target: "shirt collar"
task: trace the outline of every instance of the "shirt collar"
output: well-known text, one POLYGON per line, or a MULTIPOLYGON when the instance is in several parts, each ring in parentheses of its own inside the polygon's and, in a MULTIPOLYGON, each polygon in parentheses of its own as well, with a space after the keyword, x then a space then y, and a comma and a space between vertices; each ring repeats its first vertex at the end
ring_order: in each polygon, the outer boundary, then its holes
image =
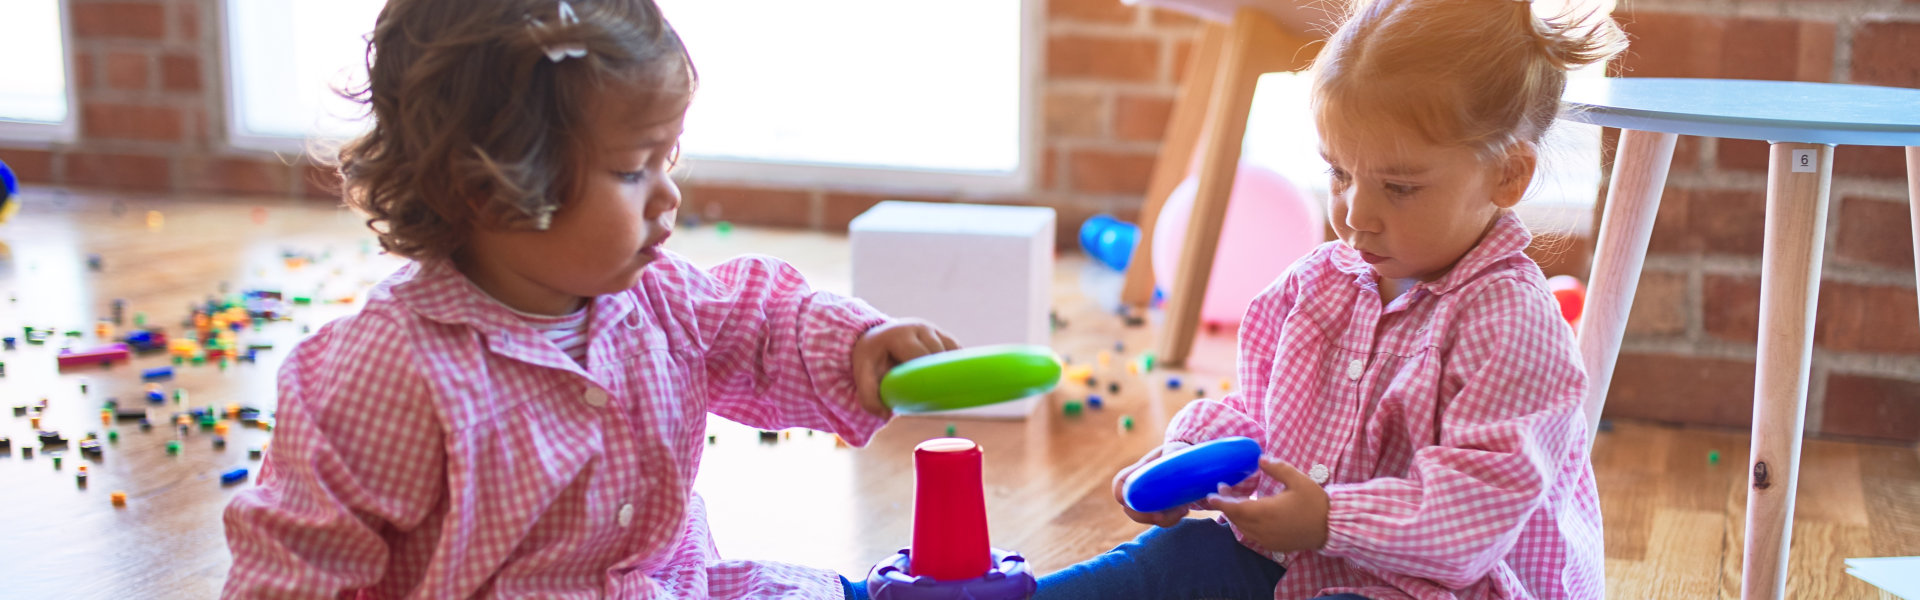
MULTIPOLYGON (((1492 265, 1522 254, 1531 243, 1532 237, 1517 215, 1509 210, 1500 216, 1477 244, 1462 257, 1447 274, 1431 282, 1420 282, 1413 290, 1424 289, 1436 295, 1449 293, 1492 265)), ((1357 281, 1364 285, 1375 284, 1373 271, 1354 248, 1345 244, 1336 244, 1333 255, 1333 263, 1338 270, 1355 276, 1357 281)))
MULTIPOLYGON (((567 370, 580 370, 579 366, 507 307, 486 294, 446 259, 412 262, 379 286, 388 289, 396 302, 422 317, 440 323, 470 327, 482 335, 492 352, 521 361, 567 370)), ((599 333, 617 326, 635 310, 634 301, 627 292, 596 296, 590 301, 588 333, 591 340, 599 338, 599 333)))

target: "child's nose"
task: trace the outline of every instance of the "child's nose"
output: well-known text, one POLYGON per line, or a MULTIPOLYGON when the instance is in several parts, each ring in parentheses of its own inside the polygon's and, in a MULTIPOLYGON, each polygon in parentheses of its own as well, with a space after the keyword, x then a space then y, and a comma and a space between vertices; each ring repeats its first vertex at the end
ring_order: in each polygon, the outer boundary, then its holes
POLYGON ((1378 203, 1383 200, 1374 195, 1361 192, 1356 192, 1349 198, 1345 221, 1348 228, 1358 232, 1378 233, 1380 224, 1377 211, 1378 203))
POLYGON ((661 177, 655 180, 659 182, 654 189, 650 191, 648 201, 649 217, 656 217, 664 213, 677 210, 682 202, 681 192, 671 177, 661 177))

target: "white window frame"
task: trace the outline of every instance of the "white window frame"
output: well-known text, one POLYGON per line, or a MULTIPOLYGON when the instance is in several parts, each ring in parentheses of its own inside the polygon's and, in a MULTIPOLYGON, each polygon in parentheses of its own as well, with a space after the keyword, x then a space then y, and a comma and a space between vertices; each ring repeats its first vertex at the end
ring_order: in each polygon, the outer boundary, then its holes
MULTIPOLYGON (((785 161, 763 161, 690 155, 682 158, 677 177, 686 182, 815 187, 839 190, 885 190, 890 192, 967 197, 999 197, 1030 192, 1039 177, 1042 155, 1038 123, 1038 98, 1044 55, 1044 0, 1020 0, 1021 42, 1017 166, 1010 174, 922 169, 899 169, 785 161)), ((227 2, 259 0, 223 0, 214 3, 221 34, 219 67, 224 105, 225 145, 235 149, 284 153, 307 152, 310 138, 246 134, 240 124, 231 67, 232 37, 229 32, 227 2)))
POLYGON ((75 68, 72 19, 68 0, 57 0, 61 23, 62 57, 66 81, 65 92, 68 108, 66 118, 61 122, 53 123, 22 121, 0 118, 0 140, 41 144, 67 143, 77 139, 80 108, 76 91, 78 87, 75 68))

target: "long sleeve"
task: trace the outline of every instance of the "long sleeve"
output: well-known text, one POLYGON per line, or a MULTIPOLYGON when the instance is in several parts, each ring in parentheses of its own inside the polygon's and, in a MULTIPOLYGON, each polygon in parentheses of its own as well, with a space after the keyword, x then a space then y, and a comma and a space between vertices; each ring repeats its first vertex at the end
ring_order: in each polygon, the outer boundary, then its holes
POLYGON ((1322 552, 1371 569, 1428 579, 1450 588, 1466 587, 1491 572, 1514 547, 1530 515, 1544 503, 1562 464, 1571 453, 1584 453, 1587 441, 1580 409, 1587 383, 1560 316, 1524 282, 1511 279, 1491 283, 1460 313, 1439 391, 1439 443, 1415 450, 1408 475, 1326 486, 1330 499, 1329 540, 1322 552))
POLYGON ((886 421, 859 408, 850 362, 851 347, 866 331, 888 319, 863 301, 811 289, 798 269, 771 257, 747 256, 731 260, 704 272, 674 255, 660 272, 683 295, 687 304, 680 313, 704 357, 706 384, 713 413, 752 426, 770 429, 796 426, 834 432, 855 445, 863 444, 886 421))
POLYGON ((1263 400, 1268 394, 1268 376, 1273 370, 1283 324, 1293 305, 1296 287, 1291 274, 1270 286, 1252 302, 1242 323, 1236 356, 1236 390, 1220 399, 1199 399, 1189 403, 1170 420, 1165 435, 1165 440, 1197 443, 1232 436, 1244 436, 1259 440, 1265 439, 1271 422, 1263 400))
POLYGON ((394 569, 418 570, 425 559, 389 546, 385 533, 420 527, 445 492, 443 431, 436 422, 425 385, 412 372, 403 330, 385 318, 363 315, 329 325, 297 347, 279 373, 278 427, 257 487, 240 492, 223 513, 227 536, 234 560, 222 597, 234 598, 337 598, 379 585, 394 569))

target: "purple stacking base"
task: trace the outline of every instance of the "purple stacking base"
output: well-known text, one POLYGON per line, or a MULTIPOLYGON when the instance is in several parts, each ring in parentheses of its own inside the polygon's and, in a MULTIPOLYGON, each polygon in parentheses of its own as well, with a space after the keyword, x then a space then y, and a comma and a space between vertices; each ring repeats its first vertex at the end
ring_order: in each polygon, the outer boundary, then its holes
POLYGON ((991 551, 995 567, 980 577, 955 581, 941 581, 909 575, 910 549, 904 549, 875 565, 867 580, 867 588, 873 600, 1026 600, 1036 591, 1036 580, 1021 554, 995 548, 991 551))

